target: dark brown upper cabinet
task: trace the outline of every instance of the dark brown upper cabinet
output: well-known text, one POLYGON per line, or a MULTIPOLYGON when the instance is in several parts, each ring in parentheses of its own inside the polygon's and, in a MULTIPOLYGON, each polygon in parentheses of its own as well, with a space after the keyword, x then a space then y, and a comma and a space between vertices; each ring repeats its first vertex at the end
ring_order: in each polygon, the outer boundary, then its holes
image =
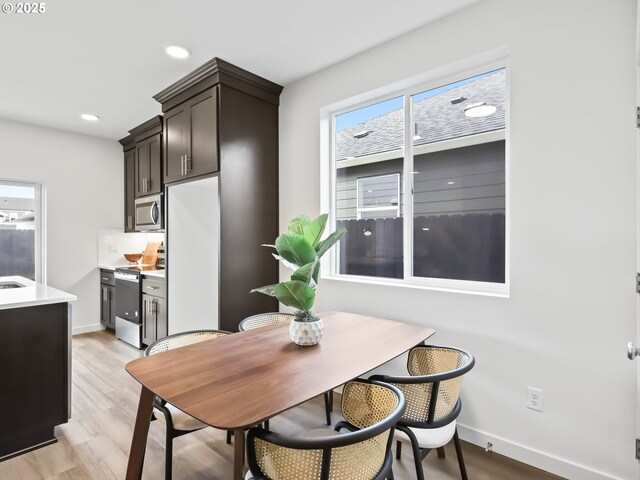
POLYGON ((135 211, 135 179, 136 157, 136 149, 135 138, 131 135, 119 140, 124 149, 124 232, 135 232, 135 226, 134 217, 135 211))
POLYGON ((162 166, 162 116, 157 116, 131 130, 130 133, 135 139, 136 147, 135 172, 134 176, 135 180, 135 198, 143 197, 149 195, 161 193, 163 189, 162 166))
POLYGON ((165 130, 164 182, 169 183, 218 171, 217 113, 217 88, 215 87, 203 92, 165 112, 165 130))
MULTIPOLYGON (((277 301, 269 297, 247 293, 258 285, 266 285, 278 282, 278 265, 260 245, 271 243, 278 234, 278 111, 281 86, 218 58, 214 58, 153 97, 161 103, 164 115, 163 160, 165 183, 183 182, 214 175, 219 177, 220 239, 211 239, 211 249, 217 249, 219 258, 219 310, 220 328, 236 332, 239 321, 250 315, 277 309, 277 301)), ((171 259, 171 245, 167 244, 167 259, 171 259)))

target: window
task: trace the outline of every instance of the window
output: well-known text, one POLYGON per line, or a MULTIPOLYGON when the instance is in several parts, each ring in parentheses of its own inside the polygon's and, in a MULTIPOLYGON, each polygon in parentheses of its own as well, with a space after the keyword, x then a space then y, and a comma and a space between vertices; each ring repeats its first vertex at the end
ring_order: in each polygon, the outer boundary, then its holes
POLYGON ((386 100, 332 113, 332 215, 337 228, 343 227, 348 230, 334 256, 333 274, 353 278, 390 279, 394 282, 436 287, 506 293, 506 68, 496 68, 477 75, 462 76, 431 88, 409 87, 386 100))
POLYGON ((395 174, 358 178, 357 183, 357 219, 376 218, 395 218, 399 216, 399 209, 400 173, 395 174))
POLYGON ((42 185, 35 183, 8 181, 0 180, 0 276, 11 276, 16 275, 40 282, 44 282, 42 219, 42 185))

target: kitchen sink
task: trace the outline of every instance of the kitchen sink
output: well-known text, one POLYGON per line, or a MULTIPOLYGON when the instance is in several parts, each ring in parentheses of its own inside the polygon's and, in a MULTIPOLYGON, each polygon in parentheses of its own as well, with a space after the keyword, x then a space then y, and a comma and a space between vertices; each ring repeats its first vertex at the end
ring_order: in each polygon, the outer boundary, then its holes
POLYGON ((0 282, 0 289, 4 289, 21 288, 26 286, 15 282, 0 282))

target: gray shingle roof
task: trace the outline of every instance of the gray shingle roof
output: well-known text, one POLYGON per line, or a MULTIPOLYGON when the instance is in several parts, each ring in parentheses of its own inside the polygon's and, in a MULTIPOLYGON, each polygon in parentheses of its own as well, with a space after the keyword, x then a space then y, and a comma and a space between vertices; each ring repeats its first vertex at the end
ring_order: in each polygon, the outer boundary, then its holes
MULTIPOLYGON (((417 133, 420 138, 414 140, 414 146, 501 129, 505 127, 505 105, 506 79, 505 70, 501 69, 480 79, 420 101, 414 104, 414 121, 417 125, 417 133), (494 114, 483 118, 469 118, 464 115, 464 108, 477 102, 485 102, 498 108, 494 114), (459 96, 466 97, 465 101, 452 105, 451 100, 459 96)), ((358 157, 397 149, 403 146, 403 134, 404 110, 399 109, 369 120, 353 128, 343 130, 336 133, 336 159, 340 160, 349 157, 358 157), (369 134, 361 138, 354 138, 355 133, 370 130, 369 134)))

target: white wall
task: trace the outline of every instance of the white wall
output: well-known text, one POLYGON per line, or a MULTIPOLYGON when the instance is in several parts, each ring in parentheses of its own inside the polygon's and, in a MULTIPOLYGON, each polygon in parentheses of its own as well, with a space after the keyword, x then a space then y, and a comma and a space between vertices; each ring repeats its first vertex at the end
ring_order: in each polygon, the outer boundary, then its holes
POLYGON ((118 142, 0 119, 0 178, 44 182, 47 196, 47 284, 76 295, 78 299, 73 305, 73 332, 78 333, 100 328, 100 309, 98 258, 98 230, 102 228, 121 228, 123 215, 123 169, 122 150, 118 142))
POLYGON ((635 0, 584 0, 542 1, 485 0, 477 5, 285 87, 280 110, 280 200, 281 230, 298 213, 319 214, 320 205, 320 155, 319 110, 324 106, 498 48, 510 48, 511 160, 511 295, 510 299, 322 280, 316 310, 340 309, 435 326, 433 342, 463 346, 475 353, 478 366, 465 378, 461 436, 481 444, 492 440, 494 449, 571 478, 640 478, 640 469, 633 453, 637 412, 634 363, 625 358, 625 343, 636 338, 634 275, 636 263, 636 162, 634 116, 635 94, 635 0), (525 409, 526 385, 544 389, 544 413, 525 409))

